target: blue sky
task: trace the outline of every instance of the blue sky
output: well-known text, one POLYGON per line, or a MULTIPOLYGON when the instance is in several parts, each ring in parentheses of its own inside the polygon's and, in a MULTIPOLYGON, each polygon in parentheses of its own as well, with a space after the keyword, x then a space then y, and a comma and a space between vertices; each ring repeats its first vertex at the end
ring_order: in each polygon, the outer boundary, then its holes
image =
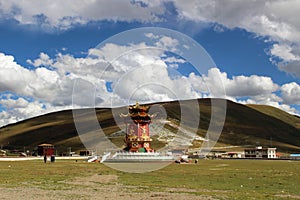
MULTIPOLYGON (((274 106, 294 114, 300 114, 300 29, 299 17, 300 2, 295 0, 285 1, 226 1, 169 1, 165 0, 149 1, 90 1, 68 0, 63 2, 46 0, 38 3, 32 0, 21 2, 16 0, 8 1, 0 0, 0 126, 4 125, 45 113, 86 105, 83 93, 74 106, 71 98, 76 79, 81 79, 95 86, 97 93, 96 106, 123 105, 135 99, 142 101, 157 101, 209 97, 224 97, 224 93, 218 94, 220 79, 225 90, 226 98, 241 103, 264 104, 274 106), (179 55, 184 46, 180 39, 182 33, 203 47, 216 65, 202 73, 197 73, 197 66, 192 66, 190 62, 179 55), (138 38, 135 34, 123 39, 122 32, 142 27, 165 28, 175 32, 169 36, 161 32, 152 32, 147 29, 145 40, 138 38), (141 69, 145 77, 140 78, 141 74, 141 69), (115 43, 119 38, 122 43, 115 43), (106 64, 111 62, 111 68, 106 64), (145 80, 149 81, 144 85, 145 80)), ((88 86, 80 85, 81 89, 88 86)), ((85 88, 87 92, 91 88, 85 88)))

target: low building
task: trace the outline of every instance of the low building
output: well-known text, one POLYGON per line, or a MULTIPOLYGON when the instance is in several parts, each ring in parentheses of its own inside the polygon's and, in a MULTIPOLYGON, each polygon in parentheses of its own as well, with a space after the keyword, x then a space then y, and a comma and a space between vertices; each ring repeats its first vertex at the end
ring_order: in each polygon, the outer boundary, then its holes
POLYGON ((300 160, 300 154, 290 154, 290 159, 295 160, 300 160))
POLYGON ((248 148, 244 150, 245 152, 245 158, 259 158, 272 159, 277 158, 276 153, 276 148, 264 148, 261 146, 259 146, 255 148, 248 148))
POLYGON ((6 156, 6 151, 1 149, 0 150, 0 156, 6 156))
POLYGON ((225 158, 244 158, 245 156, 244 152, 227 152, 222 156, 225 158))
POLYGON ((38 155, 41 156, 45 156, 43 155, 50 156, 54 155, 54 145, 50 144, 41 144, 39 145, 38 146, 38 155))
POLYGON ((81 150, 79 153, 80 156, 89 156, 92 154, 87 150, 81 150))

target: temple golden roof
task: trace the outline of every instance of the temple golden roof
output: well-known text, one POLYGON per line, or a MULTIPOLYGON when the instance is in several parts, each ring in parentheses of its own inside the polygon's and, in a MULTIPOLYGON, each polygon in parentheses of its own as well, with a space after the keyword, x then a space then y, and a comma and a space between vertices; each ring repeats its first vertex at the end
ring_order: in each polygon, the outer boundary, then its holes
POLYGON ((130 114, 137 113, 148 113, 150 107, 145 105, 140 105, 137 101, 135 105, 129 106, 129 112, 130 114))
POLYGON ((121 112, 120 117, 123 118, 127 119, 129 118, 135 122, 136 123, 142 123, 151 122, 151 118, 152 116, 148 113, 150 106, 142 105, 140 105, 137 101, 135 105, 133 105, 129 106, 129 112, 126 114, 122 114, 121 112))

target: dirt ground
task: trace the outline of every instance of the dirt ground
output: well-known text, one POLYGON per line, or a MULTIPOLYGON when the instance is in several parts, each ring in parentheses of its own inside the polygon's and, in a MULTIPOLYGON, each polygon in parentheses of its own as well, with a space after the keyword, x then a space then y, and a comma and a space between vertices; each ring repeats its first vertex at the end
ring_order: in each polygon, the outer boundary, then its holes
POLYGON ((182 189, 184 190, 180 190, 173 188, 169 188, 168 191, 158 192, 146 192, 141 188, 130 186, 125 186, 118 183, 118 177, 114 175, 99 175, 95 174, 95 175, 88 177, 81 178, 77 178, 69 182, 63 182, 68 186, 61 188, 56 188, 51 190, 47 189, 36 188, 29 186, 24 185, 24 186, 16 188, 6 188, 0 187, 0 194, 2 200, 22 200, 52 200, 75 199, 87 199, 94 199, 98 200, 107 199, 120 200, 118 199, 127 200, 133 200, 131 199, 140 200, 148 199, 155 200, 189 200, 187 199, 196 200, 213 200, 214 198, 207 196, 197 196, 192 193, 197 191, 182 189))

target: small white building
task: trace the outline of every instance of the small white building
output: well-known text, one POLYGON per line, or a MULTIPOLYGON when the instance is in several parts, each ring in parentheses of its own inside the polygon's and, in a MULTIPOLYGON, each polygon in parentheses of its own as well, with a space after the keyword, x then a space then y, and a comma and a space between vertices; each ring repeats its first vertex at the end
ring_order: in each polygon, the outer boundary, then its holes
POLYGON ((259 146, 255 148, 248 148, 244 150, 245 152, 245 158, 262 158, 273 159, 277 158, 276 153, 276 148, 264 148, 261 146, 259 146))
POLYGON ((267 148, 267 152, 268 150, 267 154, 268 158, 272 158, 270 159, 274 158, 278 158, 276 156, 276 148, 267 148))

